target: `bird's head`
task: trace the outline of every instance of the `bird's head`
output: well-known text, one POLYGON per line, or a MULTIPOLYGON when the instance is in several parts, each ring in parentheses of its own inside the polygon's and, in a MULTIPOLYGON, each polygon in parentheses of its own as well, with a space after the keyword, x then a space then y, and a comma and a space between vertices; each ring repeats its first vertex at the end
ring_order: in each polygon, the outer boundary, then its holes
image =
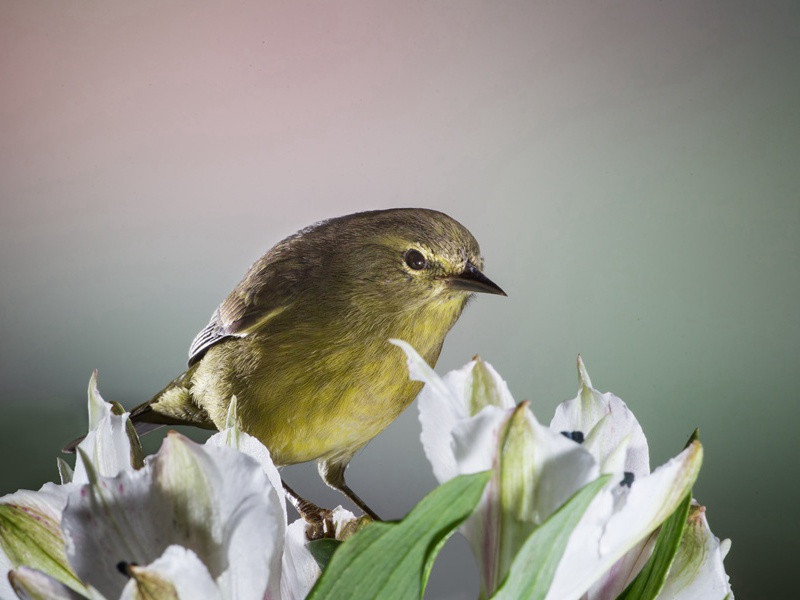
POLYGON ((444 213, 427 209, 392 209, 362 213, 336 219, 335 228, 341 248, 349 248, 346 256, 339 256, 340 266, 346 266, 347 277, 354 283, 353 291, 360 300, 371 303, 381 303, 388 311, 403 311, 423 309, 427 307, 456 308, 460 311, 470 296, 477 292, 506 295, 504 291, 482 273, 483 261, 477 241, 465 227, 444 213))

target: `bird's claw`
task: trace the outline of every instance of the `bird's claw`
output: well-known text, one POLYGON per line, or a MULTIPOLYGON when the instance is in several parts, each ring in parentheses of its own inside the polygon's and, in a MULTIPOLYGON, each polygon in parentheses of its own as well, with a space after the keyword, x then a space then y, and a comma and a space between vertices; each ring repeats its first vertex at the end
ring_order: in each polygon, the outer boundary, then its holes
POLYGON ((336 526, 332 510, 315 507, 316 510, 305 512, 301 512, 301 515, 306 522, 306 536, 308 540, 327 539, 336 539, 336 526))

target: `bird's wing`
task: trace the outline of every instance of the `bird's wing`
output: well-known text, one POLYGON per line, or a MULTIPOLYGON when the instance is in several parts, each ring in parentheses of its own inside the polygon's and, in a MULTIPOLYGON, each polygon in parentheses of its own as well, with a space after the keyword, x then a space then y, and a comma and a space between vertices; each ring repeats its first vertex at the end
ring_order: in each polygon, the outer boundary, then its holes
POLYGON ((216 309, 213 314, 208 324, 196 335, 191 344, 189 350, 189 358, 188 365, 190 366, 199 360, 211 346, 231 336, 225 332, 225 328, 220 320, 219 313, 219 309, 216 309))
POLYGON ((289 261, 267 261, 271 256, 267 255, 256 263, 240 283, 214 312, 209 322, 195 337, 189 349, 189 367, 200 360, 209 348, 230 337, 244 337, 256 330, 260 330, 274 317, 291 305, 298 289, 297 283, 298 277, 289 261))

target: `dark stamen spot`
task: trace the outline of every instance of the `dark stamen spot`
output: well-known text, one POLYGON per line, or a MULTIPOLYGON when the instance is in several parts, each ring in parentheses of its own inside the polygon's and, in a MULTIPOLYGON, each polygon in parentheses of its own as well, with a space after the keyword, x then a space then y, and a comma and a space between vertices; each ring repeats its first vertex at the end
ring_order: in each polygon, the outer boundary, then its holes
POLYGON ((631 487, 633 482, 634 482, 634 473, 632 472, 624 472, 624 476, 622 481, 620 483, 621 486, 626 486, 630 488, 631 487))
POLYGON ((139 565, 134 562, 121 561, 116 564, 116 569, 122 574, 128 577, 131 577, 130 567, 134 567, 139 565))
POLYGON ((571 432, 567 431, 561 431, 560 433, 566 437, 580 444, 584 443, 584 436, 583 432, 579 431, 573 431, 571 432))

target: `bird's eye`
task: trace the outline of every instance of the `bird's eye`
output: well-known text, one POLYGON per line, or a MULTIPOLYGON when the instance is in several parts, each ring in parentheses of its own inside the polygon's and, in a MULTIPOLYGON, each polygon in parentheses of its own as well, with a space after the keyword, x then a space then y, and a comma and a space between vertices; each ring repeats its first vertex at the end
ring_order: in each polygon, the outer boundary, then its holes
POLYGON ((422 253, 415 249, 411 249, 406 252, 404 256, 405 262, 411 269, 416 270, 420 270, 424 269, 427 265, 427 261, 422 253))

